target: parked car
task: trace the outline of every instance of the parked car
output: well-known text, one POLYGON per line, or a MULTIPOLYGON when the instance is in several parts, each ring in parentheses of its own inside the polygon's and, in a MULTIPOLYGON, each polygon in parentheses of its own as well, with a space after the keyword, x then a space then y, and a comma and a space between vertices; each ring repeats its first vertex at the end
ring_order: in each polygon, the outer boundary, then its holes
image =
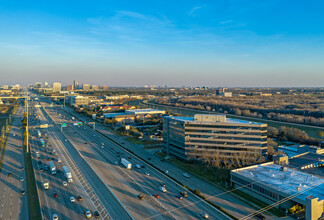
POLYGON ((91 218, 92 216, 90 211, 88 210, 84 212, 84 213, 86 217, 87 218, 91 218))

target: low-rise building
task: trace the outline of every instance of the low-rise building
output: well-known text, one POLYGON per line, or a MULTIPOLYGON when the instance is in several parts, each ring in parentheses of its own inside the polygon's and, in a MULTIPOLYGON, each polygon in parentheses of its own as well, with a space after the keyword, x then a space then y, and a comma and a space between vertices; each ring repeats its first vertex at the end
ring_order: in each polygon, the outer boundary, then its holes
POLYGON ((231 171, 231 183, 233 187, 272 206, 285 211, 291 208, 297 204, 305 208, 305 216, 306 220, 316 220, 323 216, 324 208, 324 178, 310 174, 302 172, 296 169, 289 168, 269 162, 267 163, 236 169, 231 171))
POLYGON ((68 99, 67 99, 71 106, 72 105, 88 105, 89 102, 88 97, 80 96, 68 96, 68 99))

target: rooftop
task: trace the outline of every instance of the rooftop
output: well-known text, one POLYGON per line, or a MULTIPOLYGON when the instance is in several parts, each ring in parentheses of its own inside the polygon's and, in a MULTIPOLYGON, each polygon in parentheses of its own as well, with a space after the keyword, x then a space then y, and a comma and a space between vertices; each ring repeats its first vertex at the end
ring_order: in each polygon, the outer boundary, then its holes
MULTIPOLYGON (((226 118, 226 122, 217 122, 220 123, 225 123, 246 124, 261 125, 265 123, 254 122, 242 120, 230 118, 226 118)), ((202 123, 207 124, 211 124, 211 122, 204 122, 194 121, 194 117, 175 116, 166 116, 172 118, 173 118, 180 121, 187 122, 202 123)))
POLYGON ((324 179, 316 176, 289 168, 285 172, 279 170, 282 166, 271 163, 265 163, 267 164, 262 164, 245 168, 238 169, 232 171, 255 181, 255 182, 259 182, 286 194, 291 195, 296 193, 300 193, 296 197, 304 201, 307 196, 312 195, 320 199, 319 201, 324 199, 324 179))

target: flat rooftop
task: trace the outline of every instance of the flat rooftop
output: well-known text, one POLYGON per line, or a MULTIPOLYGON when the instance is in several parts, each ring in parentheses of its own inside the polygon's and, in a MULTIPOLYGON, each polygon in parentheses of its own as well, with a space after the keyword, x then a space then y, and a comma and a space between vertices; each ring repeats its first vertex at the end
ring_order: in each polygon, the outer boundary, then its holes
MULTIPOLYGON (((230 118, 226 118, 226 122, 216 122, 219 123, 229 123, 242 124, 246 124, 261 125, 266 123, 253 122, 249 121, 248 121, 237 119, 230 118)), ((204 122, 194 121, 194 117, 175 116, 166 116, 172 118, 173 118, 177 120, 187 122, 191 122, 199 124, 201 123, 208 124, 213 124, 210 122, 204 122)))
POLYGON ((301 193, 295 197, 304 200, 307 196, 311 195, 319 198, 319 201, 324 199, 324 179, 316 176, 293 169, 287 168, 287 172, 279 171, 282 166, 274 164, 268 163, 262 165, 262 164, 245 168, 234 170, 232 172, 239 174, 245 177, 253 180, 253 182, 259 182, 286 194, 291 195, 297 193, 301 193))
POLYGON ((163 113, 164 115, 165 111, 164 110, 154 109, 133 109, 129 110, 126 110, 126 112, 137 114, 146 113, 144 114, 148 113, 146 114, 153 113, 163 113))

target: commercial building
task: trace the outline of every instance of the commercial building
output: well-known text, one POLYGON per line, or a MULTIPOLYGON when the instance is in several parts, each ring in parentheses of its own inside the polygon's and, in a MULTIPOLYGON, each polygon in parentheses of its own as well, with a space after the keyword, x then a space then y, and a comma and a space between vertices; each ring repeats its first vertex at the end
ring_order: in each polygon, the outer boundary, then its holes
POLYGON ((102 86, 103 91, 104 90, 108 90, 108 86, 102 86))
POLYGON ((77 80, 74 80, 74 88, 75 90, 79 89, 79 84, 77 80))
POLYGON ((53 90, 54 92, 59 91, 61 91, 61 83, 55 82, 53 84, 53 90))
POLYGON ((99 90, 99 86, 97 85, 92 85, 92 90, 99 90))
POLYGON ((291 208, 297 204, 305 208, 305 216, 306 220, 316 220, 323 217, 324 205, 324 178, 299 171, 300 170, 284 167, 271 162, 238 169, 231 171, 231 182, 233 187, 254 197, 268 204, 285 211, 291 208))
POLYGON ((164 110, 152 109, 133 109, 129 110, 126 110, 125 113, 136 115, 143 115, 147 114, 154 115, 161 114, 165 114, 165 111, 164 110))
POLYGON ((68 101, 70 104, 71 105, 88 105, 89 102, 88 97, 80 96, 68 96, 68 101))
POLYGON ((113 119, 114 121, 114 123, 119 124, 127 124, 134 123, 135 117, 135 115, 130 115, 124 112, 119 112, 121 113, 104 113, 103 115, 105 119, 113 119))
POLYGON ((41 88, 42 84, 39 82, 35 82, 34 84, 34 88, 41 88))
POLYGON ((67 85, 67 90, 69 91, 73 91, 74 90, 73 85, 67 85))
POLYGON ((200 159, 206 154, 218 154, 220 158, 230 159, 241 154, 249 155, 255 157, 265 155, 267 148, 267 124, 246 121, 235 119, 230 119, 223 115, 217 115, 197 114, 193 117, 186 117, 164 116, 163 132, 163 138, 164 144, 163 151, 169 155, 173 155, 183 160, 200 159))
POLYGON ((85 91, 89 91, 90 89, 90 84, 83 84, 82 90, 83 89, 85 91))

